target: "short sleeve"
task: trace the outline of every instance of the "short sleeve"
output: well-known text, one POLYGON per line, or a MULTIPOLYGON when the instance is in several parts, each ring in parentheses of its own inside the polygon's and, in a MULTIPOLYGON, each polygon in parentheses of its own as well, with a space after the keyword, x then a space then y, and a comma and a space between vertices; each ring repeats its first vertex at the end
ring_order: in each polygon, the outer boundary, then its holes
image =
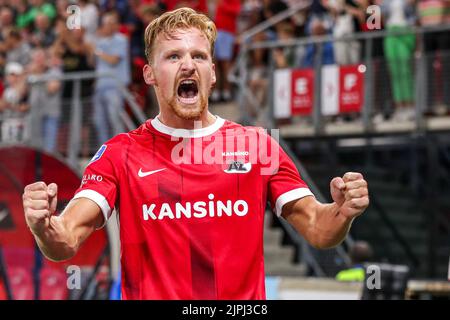
POLYGON ((120 158, 120 153, 114 152, 113 148, 107 144, 103 144, 91 160, 84 172, 81 185, 76 191, 73 199, 83 198, 87 198, 95 202, 100 207, 104 217, 104 226, 111 215, 115 205, 117 194, 117 190, 119 183, 119 178, 118 165, 120 158))
POLYGON ((123 60, 127 59, 128 51, 128 43, 127 38, 121 35, 114 39, 114 45, 110 47, 110 49, 108 53, 114 55, 118 56, 123 60))
POLYGON ((277 216, 281 215, 283 206, 288 202, 308 196, 314 196, 307 184, 302 179, 294 163, 284 151, 278 143, 272 139, 271 143, 275 144, 278 149, 278 155, 279 163, 278 167, 269 179, 269 200, 273 210, 277 216))

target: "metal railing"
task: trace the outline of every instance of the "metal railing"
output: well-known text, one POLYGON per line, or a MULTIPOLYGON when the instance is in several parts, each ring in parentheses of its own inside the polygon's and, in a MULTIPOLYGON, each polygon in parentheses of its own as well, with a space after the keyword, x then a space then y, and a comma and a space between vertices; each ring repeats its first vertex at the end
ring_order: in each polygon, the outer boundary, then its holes
MULTIPOLYGON (((423 113, 430 110, 430 105, 437 103, 431 95, 431 88, 441 86, 448 100, 448 94, 442 84, 450 82, 450 76, 445 70, 450 69, 450 52, 439 52, 438 58, 436 53, 425 53, 424 48, 424 35, 435 32, 450 32, 450 24, 432 27, 416 27, 405 30, 394 31, 390 30, 385 30, 357 33, 337 38, 331 35, 310 37, 287 40, 266 41, 243 44, 229 79, 237 85, 239 106, 242 113, 241 118, 243 122, 252 123, 257 119, 248 112, 248 103, 252 104, 256 99, 254 93, 249 89, 248 76, 248 71, 251 66, 249 56, 253 50, 261 49, 269 51, 269 60, 267 64, 267 74, 269 75, 267 92, 268 98, 265 105, 260 107, 259 111, 267 113, 263 118, 268 121, 264 124, 268 126, 276 122, 274 115, 274 108, 273 77, 276 67, 273 57, 273 50, 284 48, 304 48, 309 45, 316 46, 313 70, 315 75, 313 115, 312 113, 311 120, 315 135, 323 135, 326 120, 321 107, 321 72, 323 65, 321 57, 324 43, 348 42, 357 41, 363 44, 364 49, 361 53, 360 63, 364 68, 364 103, 361 110, 361 128, 360 133, 372 133, 377 131, 373 121, 373 116, 376 111, 381 111, 382 106, 375 104, 390 98, 386 93, 390 93, 389 83, 390 77, 386 69, 381 75, 376 69, 381 65, 387 69, 385 60, 373 56, 374 41, 390 36, 415 35, 417 42, 417 49, 410 61, 401 61, 409 64, 413 73, 414 91, 414 100, 415 116, 412 128, 407 130, 420 133, 427 130, 427 123, 423 113), (440 80, 435 77, 430 78, 430 68, 433 68, 433 61, 440 57, 441 71, 440 80)), ((254 35, 256 31, 261 32, 262 28, 255 28, 240 36, 244 39, 248 39, 254 35)), ((274 25, 279 20, 274 20, 272 24, 266 23, 265 28, 274 25)), ((290 67, 295 68, 302 67, 299 63, 290 67)), ((292 118, 300 118, 298 115, 292 118)))
MULTIPOLYGON (((81 90, 83 81, 95 80, 104 77, 114 78, 114 75, 105 73, 101 74, 93 72, 74 72, 72 73, 67 73, 59 77, 45 75, 41 76, 30 76, 28 80, 29 86, 39 86, 50 80, 59 80, 65 83, 72 82, 72 94, 69 101, 62 101, 61 108, 68 108, 68 119, 63 119, 66 123, 66 132, 63 136, 64 143, 56 152, 61 153, 72 166, 79 169, 79 161, 81 154, 83 143, 89 143, 89 150, 96 150, 102 142, 98 141, 91 137, 91 141, 82 141, 86 139, 83 135, 83 127, 93 127, 92 123, 88 123, 92 117, 92 96, 83 97, 81 90)), ((131 114, 128 113, 125 108, 117 111, 126 131, 135 129, 141 123, 145 122, 147 118, 128 89, 117 80, 118 86, 126 103, 129 107, 131 114), (138 124, 134 122, 133 118, 140 122, 138 124)), ((24 142, 41 149, 43 145, 42 120, 41 111, 38 106, 32 106, 29 112, 29 129, 30 133, 29 140, 24 142)), ((119 133, 114 125, 108 123, 108 119, 104 119, 106 125, 110 125, 113 132, 111 136, 119 133)), ((89 156, 90 152, 86 155, 89 156)))
POLYGON ((247 84, 248 76, 248 54, 252 47, 249 42, 255 35, 268 29, 278 23, 286 19, 291 17, 300 11, 307 9, 311 6, 312 1, 303 1, 292 6, 288 9, 273 16, 259 24, 246 31, 239 36, 241 45, 235 64, 232 67, 228 76, 230 82, 237 84, 239 89, 237 98, 241 113, 241 124, 250 124, 254 122, 249 113, 249 111, 245 103, 245 98, 251 101, 255 101, 255 97, 249 89, 247 84))

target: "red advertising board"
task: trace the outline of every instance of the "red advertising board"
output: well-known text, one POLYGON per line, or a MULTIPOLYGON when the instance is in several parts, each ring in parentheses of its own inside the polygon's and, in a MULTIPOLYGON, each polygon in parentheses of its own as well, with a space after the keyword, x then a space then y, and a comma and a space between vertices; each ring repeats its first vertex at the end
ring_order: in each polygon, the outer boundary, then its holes
POLYGON ((312 112, 314 101, 314 69, 296 69, 292 70, 291 77, 291 109, 292 115, 310 115, 312 112))
POLYGON ((341 66, 339 72, 340 91, 339 100, 339 113, 360 112, 362 108, 364 101, 364 75, 361 71, 360 65, 351 65, 347 66, 341 66))

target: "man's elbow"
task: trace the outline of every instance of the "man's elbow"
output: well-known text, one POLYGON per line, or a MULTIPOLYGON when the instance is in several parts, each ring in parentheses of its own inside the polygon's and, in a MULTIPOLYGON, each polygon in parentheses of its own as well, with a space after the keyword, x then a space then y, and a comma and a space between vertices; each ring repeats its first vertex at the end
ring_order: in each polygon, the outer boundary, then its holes
POLYGON ((313 236, 308 239, 307 239, 310 245, 316 249, 322 250, 331 249, 336 247, 342 243, 344 239, 339 239, 324 237, 319 235, 317 236, 313 236))
POLYGON ((330 242, 323 242, 309 243, 316 249, 322 250, 331 249, 336 247, 342 242, 334 242, 328 241, 330 242))
POLYGON ((61 262, 66 261, 74 257, 78 251, 78 247, 74 246, 70 246, 66 244, 62 247, 56 248, 49 249, 51 248, 44 248, 38 243, 40 250, 45 257, 49 260, 55 262, 61 262))
POLYGON ((44 255, 48 261, 49 260, 53 262, 63 262, 71 259, 74 255, 70 254, 63 254, 57 253, 59 254, 51 254, 53 255, 48 254, 44 254, 44 255))

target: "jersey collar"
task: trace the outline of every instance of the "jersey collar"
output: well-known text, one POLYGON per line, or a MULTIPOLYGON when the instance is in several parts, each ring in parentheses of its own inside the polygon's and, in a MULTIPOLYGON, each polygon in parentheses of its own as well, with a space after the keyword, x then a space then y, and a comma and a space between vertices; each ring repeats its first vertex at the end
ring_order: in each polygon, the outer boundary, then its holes
POLYGON ((184 129, 174 128, 167 126, 161 122, 157 116, 150 121, 155 130, 160 132, 174 137, 183 138, 197 138, 207 136, 213 134, 221 128, 226 121, 218 116, 216 116, 216 121, 212 124, 208 126, 203 128, 193 129, 184 129))

